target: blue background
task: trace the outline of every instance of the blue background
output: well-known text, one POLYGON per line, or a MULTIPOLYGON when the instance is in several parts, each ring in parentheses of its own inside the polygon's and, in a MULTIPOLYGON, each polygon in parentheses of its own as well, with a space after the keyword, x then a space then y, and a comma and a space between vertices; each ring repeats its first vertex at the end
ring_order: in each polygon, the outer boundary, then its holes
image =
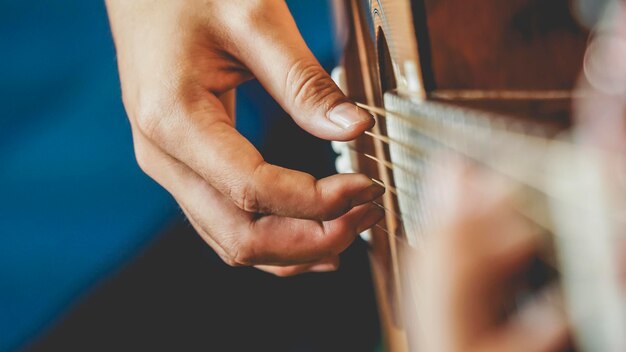
MULTIPOLYGON (((93 286, 135 256, 138 251, 152 241, 180 212, 170 196, 138 169, 133 156, 130 130, 121 101, 114 51, 103 1, 68 0, 62 1, 34 1, 0 0, 0 223, 0 351, 17 348, 38 335, 93 286)), ((289 3, 306 40, 326 67, 332 67, 335 51, 330 28, 330 8, 324 0, 296 0, 289 3)), ((255 84, 248 84, 239 91, 238 126, 261 150, 271 143, 273 118, 280 115, 255 84)))

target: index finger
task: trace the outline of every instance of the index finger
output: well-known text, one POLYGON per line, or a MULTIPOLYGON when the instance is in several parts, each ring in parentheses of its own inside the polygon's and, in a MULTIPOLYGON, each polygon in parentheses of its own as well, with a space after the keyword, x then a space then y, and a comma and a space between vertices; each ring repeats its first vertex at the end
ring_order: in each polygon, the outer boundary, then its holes
POLYGON ((207 92, 201 103, 189 110, 184 109, 174 112, 174 116, 167 120, 176 121, 166 125, 162 123, 154 126, 150 137, 168 153, 187 165, 214 187, 229 198, 240 208, 248 212, 269 214, 306 219, 325 220, 336 218, 354 207, 371 201, 381 196, 385 189, 368 178, 361 174, 337 175, 318 180, 306 173, 287 169, 267 163, 253 145, 236 130, 218 98, 207 92))

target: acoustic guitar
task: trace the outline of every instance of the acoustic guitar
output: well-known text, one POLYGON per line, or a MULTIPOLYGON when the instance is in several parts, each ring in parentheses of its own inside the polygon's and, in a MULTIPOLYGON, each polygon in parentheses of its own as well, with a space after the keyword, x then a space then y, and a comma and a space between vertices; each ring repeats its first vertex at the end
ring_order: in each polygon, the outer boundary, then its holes
MULTIPOLYGON (((335 8, 338 20, 338 35, 346 50, 342 62, 333 73, 334 79, 349 97, 376 116, 378 125, 354 142, 333 144, 338 156, 337 167, 340 172, 363 172, 384 185, 388 191, 378 205, 386 211, 385 221, 363 235, 370 244, 370 255, 386 351, 412 351, 413 337, 408 332, 416 314, 407 306, 410 281, 401 258, 408 250, 417 252, 432 227, 441 219, 422 202, 425 192, 436 192, 423 178, 427 171, 442 160, 437 157, 443 152, 456 154, 516 183, 520 213, 545 233, 546 244, 537 269, 532 275, 535 287, 556 281, 561 289, 575 331, 576 349, 587 351, 623 351, 626 346, 626 297, 619 282, 618 258, 612 252, 616 236, 624 227, 620 197, 622 190, 605 177, 606 155, 583 146, 576 134, 580 129, 573 107, 585 99, 586 91, 577 88, 581 71, 588 72, 594 59, 590 51, 603 28, 610 32, 610 20, 592 34, 590 28, 601 14, 600 7, 584 1, 543 0, 335 0, 335 8)), ((623 12, 617 1, 608 15, 623 12)))

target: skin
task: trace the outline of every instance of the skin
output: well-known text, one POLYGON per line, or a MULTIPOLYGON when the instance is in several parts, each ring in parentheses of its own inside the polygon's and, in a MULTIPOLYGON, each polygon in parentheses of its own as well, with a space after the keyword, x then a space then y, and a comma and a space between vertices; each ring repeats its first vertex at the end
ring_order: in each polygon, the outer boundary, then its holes
POLYGON ((354 139, 375 124, 373 117, 350 102, 326 74, 305 44, 284 1, 280 0, 132 0, 106 0, 116 46, 124 102, 131 124, 137 161, 143 170, 172 194, 202 238, 231 266, 252 266, 284 277, 304 272, 336 270, 339 264, 339 254, 349 246, 359 232, 375 225, 383 216, 382 210, 370 203, 384 193, 384 189, 362 174, 338 175, 318 180, 307 174, 268 164, 259 153, 234 127, 234 88, 255 77, 303 129, 320 138, 344 141, 354 139))
MULTIPOLYGON (((582 97, 574 101, 577 126, 577 133, 581 141, 587 145, 623 155, 626 151, 626 144, 624 118, 626 115, 626 1, 622 1, 619 6, 613 7, 604 21, 608 21, 609 25, 597 30, 588 47, 583 68, 583 73, 579 83, 578 90, 582 97)), ((607 161, 608 165, 615 161, 607 161)))
POLYGON ((511 279, 524 270, 540 245, 540 238, 513 212, 506 188, 501 181, 467 169, 453 167, 435 178, 446 189, 444 199, 439 199, 438 210, 445 222, 426 242, 421 251, 412 255, 408 268, 414 279, 413 293, 417 318, 416 339, 421 351, 458 352, 543 352, 562 351, 568 344, 568 325, 561 309, 556 306, 553 292, 547 293, 521 307, 518 311, 504 320, 500 314, 502 306, 510 296, 511 279))

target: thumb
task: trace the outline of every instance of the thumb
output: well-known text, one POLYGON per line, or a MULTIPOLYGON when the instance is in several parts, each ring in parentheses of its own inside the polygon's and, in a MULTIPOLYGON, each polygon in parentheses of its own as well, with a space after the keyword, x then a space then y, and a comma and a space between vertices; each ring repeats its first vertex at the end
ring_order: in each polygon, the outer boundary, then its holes
POLYGON ((264 21, 255 21, 252 29, 248 28, 241 36, 237 50, 239 58, 264 86, 267 90, 300 127, 319 138, 344 141, 356 138, 366 130, 372 128, 375 122, 373 116, 365 110, 357 107, 345 96, 318 62, 305 43, 284 1, 264 2, 265 6, 261 11, 272 15, 263 16, 264 21))

